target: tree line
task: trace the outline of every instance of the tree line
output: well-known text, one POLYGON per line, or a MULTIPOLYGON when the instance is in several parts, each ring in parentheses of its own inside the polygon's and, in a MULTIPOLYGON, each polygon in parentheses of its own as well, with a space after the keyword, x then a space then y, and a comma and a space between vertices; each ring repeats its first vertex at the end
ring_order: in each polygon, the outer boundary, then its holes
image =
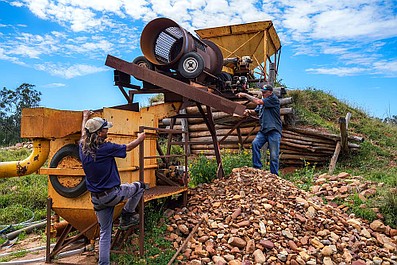
POLYGON ((40 103, 41 99, 41 93, 35 89, 35 85, 24 83, 18 87, 14 89, 7 89, 5 86, 0 92, 0 124, 1 128, 0 133, 0 146, 9 146, 21 141, 20 133, 22 110, 24 108, 29 108, 38 107, 40 103))

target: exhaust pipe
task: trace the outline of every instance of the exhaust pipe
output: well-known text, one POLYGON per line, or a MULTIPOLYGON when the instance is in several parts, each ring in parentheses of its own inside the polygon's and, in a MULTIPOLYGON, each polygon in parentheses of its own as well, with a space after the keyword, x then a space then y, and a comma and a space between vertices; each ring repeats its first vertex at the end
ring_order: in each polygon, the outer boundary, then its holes
POLYGON ((176 23, 172 20, 165 18, 157 18, 148 23, 145 27, 141 35, 140 43, 142 51, 146 59, 155 65, 165 68, 177 70, 180 74, 186 78, 196 78, 205 72, 211 75, 217 75, 221 73, 223 62, 223 56, 218 46, 211 41, 197 38, 176 23))
POLYGON ((24 160, 20 161, 0 162, 0 178, 6 178, 20 176, 28 175, 35 172, 44 164, 48 157, 50 148, 50 140, 46 139, 37 139, 37 138, 33 140, 33 150, 29 157, 24 160))

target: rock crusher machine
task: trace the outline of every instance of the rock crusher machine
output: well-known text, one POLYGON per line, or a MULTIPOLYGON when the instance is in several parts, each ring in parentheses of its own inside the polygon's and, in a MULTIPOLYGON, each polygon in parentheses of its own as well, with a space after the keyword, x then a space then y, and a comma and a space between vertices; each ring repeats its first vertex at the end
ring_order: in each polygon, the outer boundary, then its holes
MULTIPOLYGON (((188 137, 183 137, 183 141, 173 142, 173 134, 186 135, 186 131, 172 129, 174 123, 171 121, 171 129, 159 129, 158 122, 168 116, 174 121, 178 118, 203 118, 211 134, 218 164, 217 177, 224 177, 218 141, 211 108, 233 115, 241 120, 246 106, 232 101, 238 91, 246 91, 247 84, 261 80, 274 82, 275 74, 268 74, 266 61, 269 61, 270 73, 275 73, 281 45, 272 23, 268 21, 205 29, 196 31, 200 37, 195 37, 170 19, 160 18, 152 21, 145 27, 141 39, 141 45, 144 56, 138 57, 131 63, 108 54, 105 64, 114 69, 114 82, 126 99, 128 104, 96 110, 95 115, 111 121, 115 126, 109 130, 108 139, 116 143, 126 143, 135 138, 138 132, 146 132, 147 136, 145 140, 139 147, 128 153, 126 159, 116 159, 122 182, 143 181, 149 185, 140 203, 139 245, 140 255, 144 255, 144 203, 151 200, 181 194, 186 204, 188 186, 187 157, 188 137), (182 172, 179 181, 170 180, 164 172, 169 165, 169 158, 177 156, 170 153, 172 144, 180 145, 184 148, 182 172), (133 103, 135 94, 144 93, 164 93, 164 103, 139 109, 138 103, 133 103), (158 137, 161 133, 168 135, 167 150, 165 154, 159 146, 158 137), (197 105, 200 115, 184 115, 183 109, 191 105, 197 105), (142 82, 142 87, 131 84, 131 75, 142 82), (255 75, 255 68, 260 72, 255 75)), ((78 143, 81 133, 82 112, 59 110, 45 108, 23 109, 21 125, 21 137, 33 140, 33 153, 24 161, 0 162, 0 177, 4 178, 26 175, 37 172, 48 175, 47 234, 46 262, 50 263, 54 257, 72 243, 82 238, 93 240, 99 236, 99 228, 90 199, 90 195, 85 186, 85 179, 78 153, 78 143), (50 240, 52 232, 51 211, 64 219, 66 224, 58 238, 54 248, 50 249, 50 240), (43 166, 47 160, 49 165, 43 166)), ((115 209, 114 220, 120 215, 124 203, 120 203, 115 209)), ((122 239, 116 234, 114 241, 122 239)))

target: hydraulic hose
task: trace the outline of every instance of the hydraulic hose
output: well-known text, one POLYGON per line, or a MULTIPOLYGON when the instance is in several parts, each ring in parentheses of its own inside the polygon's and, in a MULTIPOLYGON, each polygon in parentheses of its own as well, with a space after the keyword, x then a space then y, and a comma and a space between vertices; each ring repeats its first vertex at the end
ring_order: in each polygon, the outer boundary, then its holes
POLYGON ((37 228, 40 228, 45 227, 47 222, 45 221, 35 224, 29 226, 6 234, 6 238, 9 240, 11 240, 17 237, 20 233, 25 232, 27 232, 28 233, 37 228))
MULTIPOLYGON (((21 260, 5 262, 0 262, 0 265, 5 265, 24 264, 35 263, 39 262, 43 262, 45 261, 45 257, 40 257, 38 258, 26 260, 21 260)), ((61 253, 55 256, 56 259, 72 256, 83 252, 86 250, 86 247, 82 247, 84 248, 81 248, 64 252, 61 253)), ((34 249, 33 251, 35 251, 34 249)))

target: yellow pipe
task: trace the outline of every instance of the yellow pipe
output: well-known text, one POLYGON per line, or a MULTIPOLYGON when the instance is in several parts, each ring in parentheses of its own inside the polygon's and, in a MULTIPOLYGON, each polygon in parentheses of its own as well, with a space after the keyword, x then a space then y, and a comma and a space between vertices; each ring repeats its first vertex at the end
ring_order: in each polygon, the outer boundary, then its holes
POLYGON ((50 148, 50 140, 45 139, 41 139, 35 138, 33 141, 33 150, 29 157, 22 161, 18 161, 0 162, 0 178, 6 178, 20 176, 28 175, 35 172, 44 164, 48 157, 50 148))

